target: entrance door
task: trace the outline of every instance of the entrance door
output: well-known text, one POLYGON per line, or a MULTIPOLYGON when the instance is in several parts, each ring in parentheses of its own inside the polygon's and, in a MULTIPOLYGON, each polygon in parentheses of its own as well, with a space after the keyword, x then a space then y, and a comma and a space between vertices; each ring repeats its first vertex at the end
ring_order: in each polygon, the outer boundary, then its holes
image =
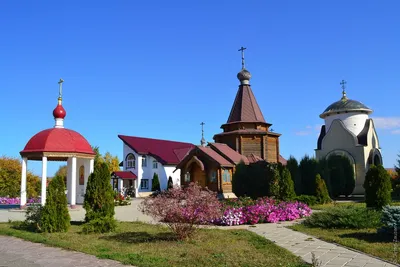
POLYGON ((192 166, 190 173, 191 173, 192 181, 196 183, 197 183, 203 187, 207 186, 206 185, 206 177, 205 172, 201 170, 200 166, 199 166, 195 163, 193 163, 192 166))

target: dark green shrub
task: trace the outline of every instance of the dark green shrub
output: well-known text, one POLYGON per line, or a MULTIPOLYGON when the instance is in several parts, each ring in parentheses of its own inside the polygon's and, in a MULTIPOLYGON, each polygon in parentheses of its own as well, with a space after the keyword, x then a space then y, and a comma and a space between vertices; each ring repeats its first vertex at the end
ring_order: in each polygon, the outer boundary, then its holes
POLYGON ((388 173, 382 165, 377 166, 371 165, 366 175, 364 183, 365 195, 365 200, 367 207, 372 207, 377 209, 381 209, 385 206, 391 204, 391 179, 388 173))
POLYGON ((233 176, 232 183, 232 189, 237 197, 243 197, 247 196, 253 198, 251 199, 256 199, 264 196, 268 196, 269 192, 270 165, 266 162, 261 161, 261 162, 254 163, 249 165, 246 165, 242 162, 237 165, 236 170, 233 176))
POLYGON ((309 195, 299 195, 301 196, 297 196, 293 199, 296 201, 304 203, 308 205, 309 206, 316 205, 317 203, 317 198, 315 196, 309 195))
POLYGON ((304 221, 305 225, 310 227, 329 228, 342 228, 355 229, 376 228, 381 225, 381 212, 374 210, 367 209, 362 207, 350 206, 340 206, 336 207, 333 207, 322 212, 316 212, 314 213, 304 221))
POLYGON ((290 200, 294 199, 296 195, 294 187, 294 183, 291 177, 290 171, 286 168, 283 168, 281 172, 280 178, 280 186, 279 184, 280 189, 280 193, 279 195, 281 200, 290 200))
POLYGON ((355 187, 355 183, 354 172, 353 167, 350 161, 347 157, 340 155, 332 155, 327 160, 329 176, 331 193, 332 196, 335 197, 342 195, 348 196, 352 193, 355 187))
POLYGON ((154 173, 152 181, 152 191, 161 191, 160 186, 159 178, 157 173, 154 173))
POLYGON ((102 163, 97 165, 93 173, 89 176, 84 202, 84 207, 86 211, 85 220, 86 224, 84 230, 85 233, 93 232, 100 233, 109 232, 115 230, 116 225, 114 217, 115 212, 114 209, 114 193, 110 181, 110 173, 106 163, 102 163))
POLYGON ((278 168, 276 167, 278 166, 270 166, 269 171, 268 169, 269 187, 269 191, 268 195, 269 197, 280 198, 280 180, 281 180, 278 168))
POLYGON ((61 176, 55 176, 51 181, 48 186, 47 193, 46 202, 41 212, 41 231, 50 233, 55 232, 65 232, 69 230, 70 224, 70 215, 69 215, 67 199, 65 192, 64 178, 61 176))
POLYGON ((306 155, 301 160, 299 166, 300 173, 301 179, 302 194, 309 195, 314 195, 315 193, 315 178, 318 172, 318 164, 317 160, 306 155))
POLYGON ((324 204, 332 202, 329 196, 328 190, 324 180, 323 180, 319 174, 317 174, 315 180, 316 192, 316 196, 315 194, 318 203, 320 204, 324 204))
POLYGON ((255 205, 256 201, 249 197, 240 197, 236 199, 225 199, 221 201, 222 205, 226 208, 231 207, 237 208, 241 207, 245 207, 255 205))
POLYGON ((301 177, 299 167, 299 165, 296 159, 292 156, 291 155, 287 161, 286 168, 290 171, 291 177, 294 183, 295 192, 297 195, 301 195, 302 191, 301 177))
POLYGON ((400 155, 399 153, 397 161, 397 165, 395 165, 395 170, 397 173, 397 177, 400 178, 400 155))
POLYGON ((169 176, 168 180, 167 189, 172 189, 173 187, 173 181, 171 176, 169 176))
POLYGON ((41 218, 43 207, 41 204, 32 204, 28 206, 27 211, 25 215, 25 221, 21 224, 19 228, 29 230, 27 231, 40 232, 42 231, 41 226, 41 218))

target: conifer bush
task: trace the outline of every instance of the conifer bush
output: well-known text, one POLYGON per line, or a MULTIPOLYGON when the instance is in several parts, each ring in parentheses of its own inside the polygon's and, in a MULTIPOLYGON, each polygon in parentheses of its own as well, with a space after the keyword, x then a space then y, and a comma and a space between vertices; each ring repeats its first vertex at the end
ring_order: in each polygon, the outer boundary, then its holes
POLYGON ((170 175, 168 179, 167 189, 172 189, 174 187, 172 178, 170 175))
POLYGON ((372 208, 381 209, 385 206, 391 204, 391 190, 392 192, 391 184, 391 180, 390 176, 387 172, 382 165, 376 166, 372 164, 366 175, 364 183, 365 194, 365 198, 366 206, 372 208))
POLYGON ((269 166, 268 176, 269 178, 269 191, 268 196, 278 198, 280 197, 281 190, 280 189, 280 182, 281 178, 278 170, 276 166, 269 166))
POLYGON ((84 202, 84 207, 86 211, 85 220, 86 223, 83 228, 83 232, 88 233, 93 232, 98 233, 102 233, 114 231, 116 227, 116 222, 114 218, 115 211, 114 208, 114 193, 110 181, 110 173, 106 163, 102 163, 97 165, 94 171, 89 177, 86 190, 84 202))
POLYGON ((320 204, 324 204, 332 202, 329 196, 328 190, 324 180, 323 180, 319 174, 317 174, 315 180, 316 194, 317 202, 320 204))
POLYGON ((66 198, 65 191, 64 178, 61 176, 55 176, 49 184, 47 191, 46 203, 45 204, 41 211, 40 220, 40 225, 41 231, 50 233, 55 232, 65 232, 69 230, 71 220, 68 209, 67 196, 66 198))
POLYGON ((318 163, 316 159, 315 158, 311 158, 307 155, 305 155, 301 160, 299 165, 300 177, 301 175, 302 194, 309 195, 314 195, 315 193, 315 178, 318 172, 318 163))
POLYGON ((300 174, 298 161, 292 156, 291 155, 287 161, 286 168, 290 171, 291 177, 294 183, 295 192, 297 195, 301 195, 302 193, 302 189, 301 178, 300 174))
POLYGON ((152 181, 152 191, 161 191, 160 186, 159 178, 157 173, 154 173, 152 181))
POLYGON ((280 186, 280 199, 285 200, 291 200, 295 198, 296 196, 295 190, 294 187, 294 183, 291 177, 290 171, 286 168, 284 167, 281 172, 280 186))

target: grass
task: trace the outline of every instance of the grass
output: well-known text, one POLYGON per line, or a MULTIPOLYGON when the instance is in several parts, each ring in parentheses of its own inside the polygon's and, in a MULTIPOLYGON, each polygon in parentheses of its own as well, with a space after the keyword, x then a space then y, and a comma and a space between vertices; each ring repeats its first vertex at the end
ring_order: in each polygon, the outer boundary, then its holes
MULTIPOLYGON (((375 256, 390 261, 395 262, 393 236, 386 234, 378 234, 376 228, 364 229, 330 229, 314 228, 308 227, 302 224, 298 224, 288 227, 294 230, 305 233, 326 241, 336 243, 375 256)), ((397 262, 400 262, 400 255, 397 255, 397 262)))
MULTIPOLYGON (((338 206, 347 206, 364 207, 365 209, 366 205, 365 202, 332 202, 328 204, 321 204, 311 205, 310 208, 314 210, 326 210, 333 207, 338 206)), ((400 206, 400 201, 396 200, 397 201, 393 201, 390 205, 395 206, 400 206)))
POLYGON ((199 229, 197 234, 191 241, 178 241, 166 226, 153 225, 137 222, 130 223, 120 222, 116 233, 104 234, 95 234, 89 235, 81 234, 82 226, 78 224, 73 224, 68 233, 56 233, 50 234, 30 232, 13 228, 11 223, 0 223, 0 235, 8 235, 43 244, 82 252, 94 255, 100 258, 111 259, 140 267, 160 266, 241 266, 245 267, 256 266, 277 266, 298 267, 309 266, 288 251, 275 245, 270 241, 254 233, 244 230, 199 229))

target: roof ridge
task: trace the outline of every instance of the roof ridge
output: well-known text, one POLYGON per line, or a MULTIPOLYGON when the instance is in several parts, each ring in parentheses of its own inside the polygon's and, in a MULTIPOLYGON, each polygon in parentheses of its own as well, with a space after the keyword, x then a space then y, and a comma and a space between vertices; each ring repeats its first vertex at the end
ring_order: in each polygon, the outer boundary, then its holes
POLYGON ((119 138, 124 137, 134 138, 150 140, 161 141, 165 142, 169 142, 185 144, 193 145, 192 143, 179 141, 172 140, 160 139, 156 138, 152 138, 136 136, 125 135, 119 134, 118 136, 119 138))

